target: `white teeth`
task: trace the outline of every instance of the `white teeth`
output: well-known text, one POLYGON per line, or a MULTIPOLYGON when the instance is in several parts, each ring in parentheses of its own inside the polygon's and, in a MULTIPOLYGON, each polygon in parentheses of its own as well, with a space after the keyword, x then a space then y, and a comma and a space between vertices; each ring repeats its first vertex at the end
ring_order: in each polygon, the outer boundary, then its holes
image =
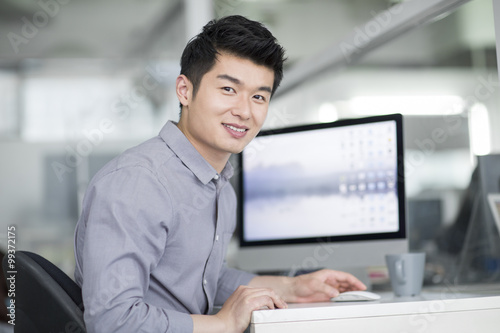
POLYGON ((230 125, 226 124, 224 124, 224 125, 232 130, 239 132, 244 132, 247 130, 243 129, 240 129, 230 125))

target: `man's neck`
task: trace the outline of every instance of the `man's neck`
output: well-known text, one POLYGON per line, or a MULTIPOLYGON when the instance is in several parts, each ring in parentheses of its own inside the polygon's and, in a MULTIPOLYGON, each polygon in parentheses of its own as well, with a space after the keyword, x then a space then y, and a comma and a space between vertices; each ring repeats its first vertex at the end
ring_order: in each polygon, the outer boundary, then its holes
POLYGON ((186 137, 193 146, 208 163, 220 174, 226 165, 231 155, 231 152, 220 152, 212 151, 208 149, 204 149, 203 144, 198 142, 190 137, 187 131, 184 130, 183 125, 180 120, 176 125, 186 137))
POLYGON ((229 159, 230 155, 230 154, 226 157, 228 158, 220 158, 215 157, 205 156, 202 154, 203 158, 216 170, 218 174, 220 174, 226 165, 229 159))

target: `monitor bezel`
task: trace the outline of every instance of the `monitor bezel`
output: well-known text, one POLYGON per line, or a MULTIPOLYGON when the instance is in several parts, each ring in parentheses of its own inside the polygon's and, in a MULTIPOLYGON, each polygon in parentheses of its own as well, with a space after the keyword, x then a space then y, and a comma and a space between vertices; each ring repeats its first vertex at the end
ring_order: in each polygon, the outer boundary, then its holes
POLYGON ((256 137, 260 137, 324 129, 381 122, 394 121, 396 125, 397 172, 396 182, 397 186, 398 201, 399 223, 398 231, 381 233, 328 236, 266 240, 248 241, 244 239, 244 177, 243 164, 244 156, 243 152, 238 155, 238 163, 240 170, 238 174, 238 232, 239 246, 242 248, 247 248, 263 246, 272 246, 322 243, 367 241, 374 240, 387 240, 406 239, 407 235, 406 202, 404 166, 403 118, 401 114, 392 114, 368 117, 343 119, 327 123, 321 123, 293 126, 274 129, 263 130, 256 137))

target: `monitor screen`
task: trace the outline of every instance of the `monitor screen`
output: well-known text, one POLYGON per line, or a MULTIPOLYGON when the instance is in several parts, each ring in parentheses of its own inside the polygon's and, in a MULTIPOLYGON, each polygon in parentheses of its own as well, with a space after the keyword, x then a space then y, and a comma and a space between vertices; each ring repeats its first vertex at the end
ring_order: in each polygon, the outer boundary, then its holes
POLYGON ((402 125, 401 114, 344 120, 334 122, 263 131, 240 153, 239 193, 240 248, 326 242, 343 242, 396 239, 406 239, 402 125))

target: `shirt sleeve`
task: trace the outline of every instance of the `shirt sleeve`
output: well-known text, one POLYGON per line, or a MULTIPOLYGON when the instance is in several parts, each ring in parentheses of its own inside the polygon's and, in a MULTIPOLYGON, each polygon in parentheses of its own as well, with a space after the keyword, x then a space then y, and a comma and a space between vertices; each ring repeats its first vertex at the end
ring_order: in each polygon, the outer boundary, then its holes
POLYGON ((248 285, 251 279, 257 276, 254 274, 228 267, 224 265, 221 271, 218 283, 218 288, 214 303, 217 305, 222 305, 237 288, 241 285, 248 285))
POLYGON ((167 192, 159 183, 156 176, 149 170, 143 167, 128 167, 113 172, 92 183, 84 202, 84 211, 82 217, 86 225, 86 230, 80 245, 83 247, 80 264, 82 269, 82 292, 85 308, 84 317, 88 332, 193 332, 193 323, 189 314, 157 307, 147 303, 145 299, 151 272, 156 266, 163 255, 168 234, 168 221, 172 216, 171 203, 167 192))

